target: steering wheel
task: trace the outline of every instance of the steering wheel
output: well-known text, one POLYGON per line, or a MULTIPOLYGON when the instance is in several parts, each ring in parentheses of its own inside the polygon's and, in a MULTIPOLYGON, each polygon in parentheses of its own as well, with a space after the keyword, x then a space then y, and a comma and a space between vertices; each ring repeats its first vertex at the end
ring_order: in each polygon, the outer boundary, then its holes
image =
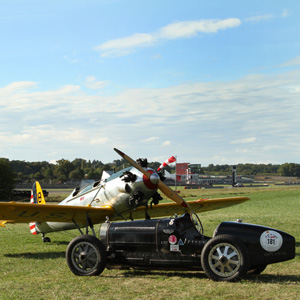
POLYGON ((203 233, 203 229, 202 224, 200 220, 200 219, 196 213, 192 212, 190 214, 191 220, 193 223, 197 231, 202 235, 203 233))

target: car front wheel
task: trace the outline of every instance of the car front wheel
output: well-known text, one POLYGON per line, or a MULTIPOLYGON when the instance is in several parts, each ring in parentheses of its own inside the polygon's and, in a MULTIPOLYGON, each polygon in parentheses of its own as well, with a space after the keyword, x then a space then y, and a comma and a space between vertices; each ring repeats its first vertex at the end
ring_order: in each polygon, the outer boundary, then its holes
POLYGON ((209 278, 215 281, 237 281, 248 271, 249 267, 249 258, 248 251, 244 244, 237 238, 233 236, 229 235, 221 235, 213 238, 207 242, 203 249, 201 256, 201 261, 202 267, 206 274, 209 278))

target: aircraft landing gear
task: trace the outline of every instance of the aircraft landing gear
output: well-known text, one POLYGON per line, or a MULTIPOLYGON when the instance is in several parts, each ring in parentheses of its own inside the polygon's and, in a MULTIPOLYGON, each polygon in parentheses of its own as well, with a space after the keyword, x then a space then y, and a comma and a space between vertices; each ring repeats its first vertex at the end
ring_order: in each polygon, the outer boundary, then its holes
POLYGON ((51 241, 52 240, 48 237, 45 237, 44 233, 43 235, 42 233, 42 239, 44 243, 50 243, 51 241))

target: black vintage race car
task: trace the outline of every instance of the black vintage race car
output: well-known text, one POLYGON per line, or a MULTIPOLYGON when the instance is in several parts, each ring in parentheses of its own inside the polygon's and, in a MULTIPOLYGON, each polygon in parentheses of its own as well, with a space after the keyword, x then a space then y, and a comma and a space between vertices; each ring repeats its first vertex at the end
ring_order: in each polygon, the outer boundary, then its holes
POLYGON ((215 230, 213 237, 208 237, 203 234, 203 227, 197 214, 187 213, 182 216, 163 219, 158 219, 123 222, 106 222, 101 225, 99 239, 91 235, 81 235, 72 240, 68 246, 66 253, 66 257, 69 268, 74 274, 82 276, 99 275, 105 268, 130 268, 148 270, 162 269, 167 270, 203 270, 210 279, 217 281, 236 281, 249 271, 259 274, 270 264, 289 260, 295 258, 295 238, 287 233, 268 227, 244 223, 240 221, 232 222, 222 222, 215 230))

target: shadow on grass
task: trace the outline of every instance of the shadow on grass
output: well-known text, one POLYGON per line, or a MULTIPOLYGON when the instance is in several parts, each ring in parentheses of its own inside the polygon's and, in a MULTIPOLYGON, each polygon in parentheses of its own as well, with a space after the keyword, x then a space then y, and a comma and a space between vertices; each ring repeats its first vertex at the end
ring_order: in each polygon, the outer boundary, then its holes
POLYGON ((261 274, 259 275, 248 275, 244 277, 244 279, 255 282, 260 283, 299 283, 300 279, 300 276, 296 275, 275 275, 261 274))
POLYGON ((153 279, 157 279, 157 277, 164 277, 169 278, 173 277, 190 278, 207 278, 205 274, 206 273, 200 272, 202 271, 197 272, 179 271, 166 271, 162 270, 158 271, 149 271, 133 270, 129 270, 125 272, 124 272, 123 276, 125 277, 129 277, 144 276, 144 277, 148 276, 152 276, 156 277, 153 279))
MULTIPOLYGON (((166 280, 173 277, 188 278, 208 279, 205 273, 200 271, 199 272, 177 271, 163 271, 165 270, 158 271, 128 270, 124 270, 121 272, 117 275, 117 274, 110 276, 108 271, 106 272, 105 277, 113 277, 111 278, 120 277, 129 278, 138 277, 142 277, 156 280, 165 277, 166 280)), ((259 283, 273 283, 271 284, 278 283, 300 283, 300 276, 294 275, 274 275, 262 274, 258 275, 248 274, 242 278, 242 281, 254 282, 259 283)))
POLYGON ((66 246, 71 242, 69 241, 54 241, 56 242, 51 242, 50 246, 51 244, 54 245, 66 245, 66 246))
MULTIPOLYGON (((300 247, 300 242, 296 242, 296 247, 300 247)), ((300 256, 300 252, 297 252, 297 248, 296 250, 296 256, 300 256)))
POLYGON ((59 251, 57 252, 42 252, 32 253, 26 252, 28 253, 9 254, 4 254, 5 257, 13 258, 17 258, 34 259, 49 259, 64 258, 65 256, 65 251, 59 251))
POLYGON ((117 275, 114 271, 110 273, 111 270, 107 270, 105 273, 105 277, 116 278, 127 278, 142 277, 156 280, 159 279, 166 278, 164 279, 169 279, 173 277, 188 278, 207 278, 205 274, 206 273, 200 272, 202 271, 196 272, 182 271, 178 271, 156 270, 139 270, 127 269, 129 270, 121 269, 123 270, 118 270, 117 275))

